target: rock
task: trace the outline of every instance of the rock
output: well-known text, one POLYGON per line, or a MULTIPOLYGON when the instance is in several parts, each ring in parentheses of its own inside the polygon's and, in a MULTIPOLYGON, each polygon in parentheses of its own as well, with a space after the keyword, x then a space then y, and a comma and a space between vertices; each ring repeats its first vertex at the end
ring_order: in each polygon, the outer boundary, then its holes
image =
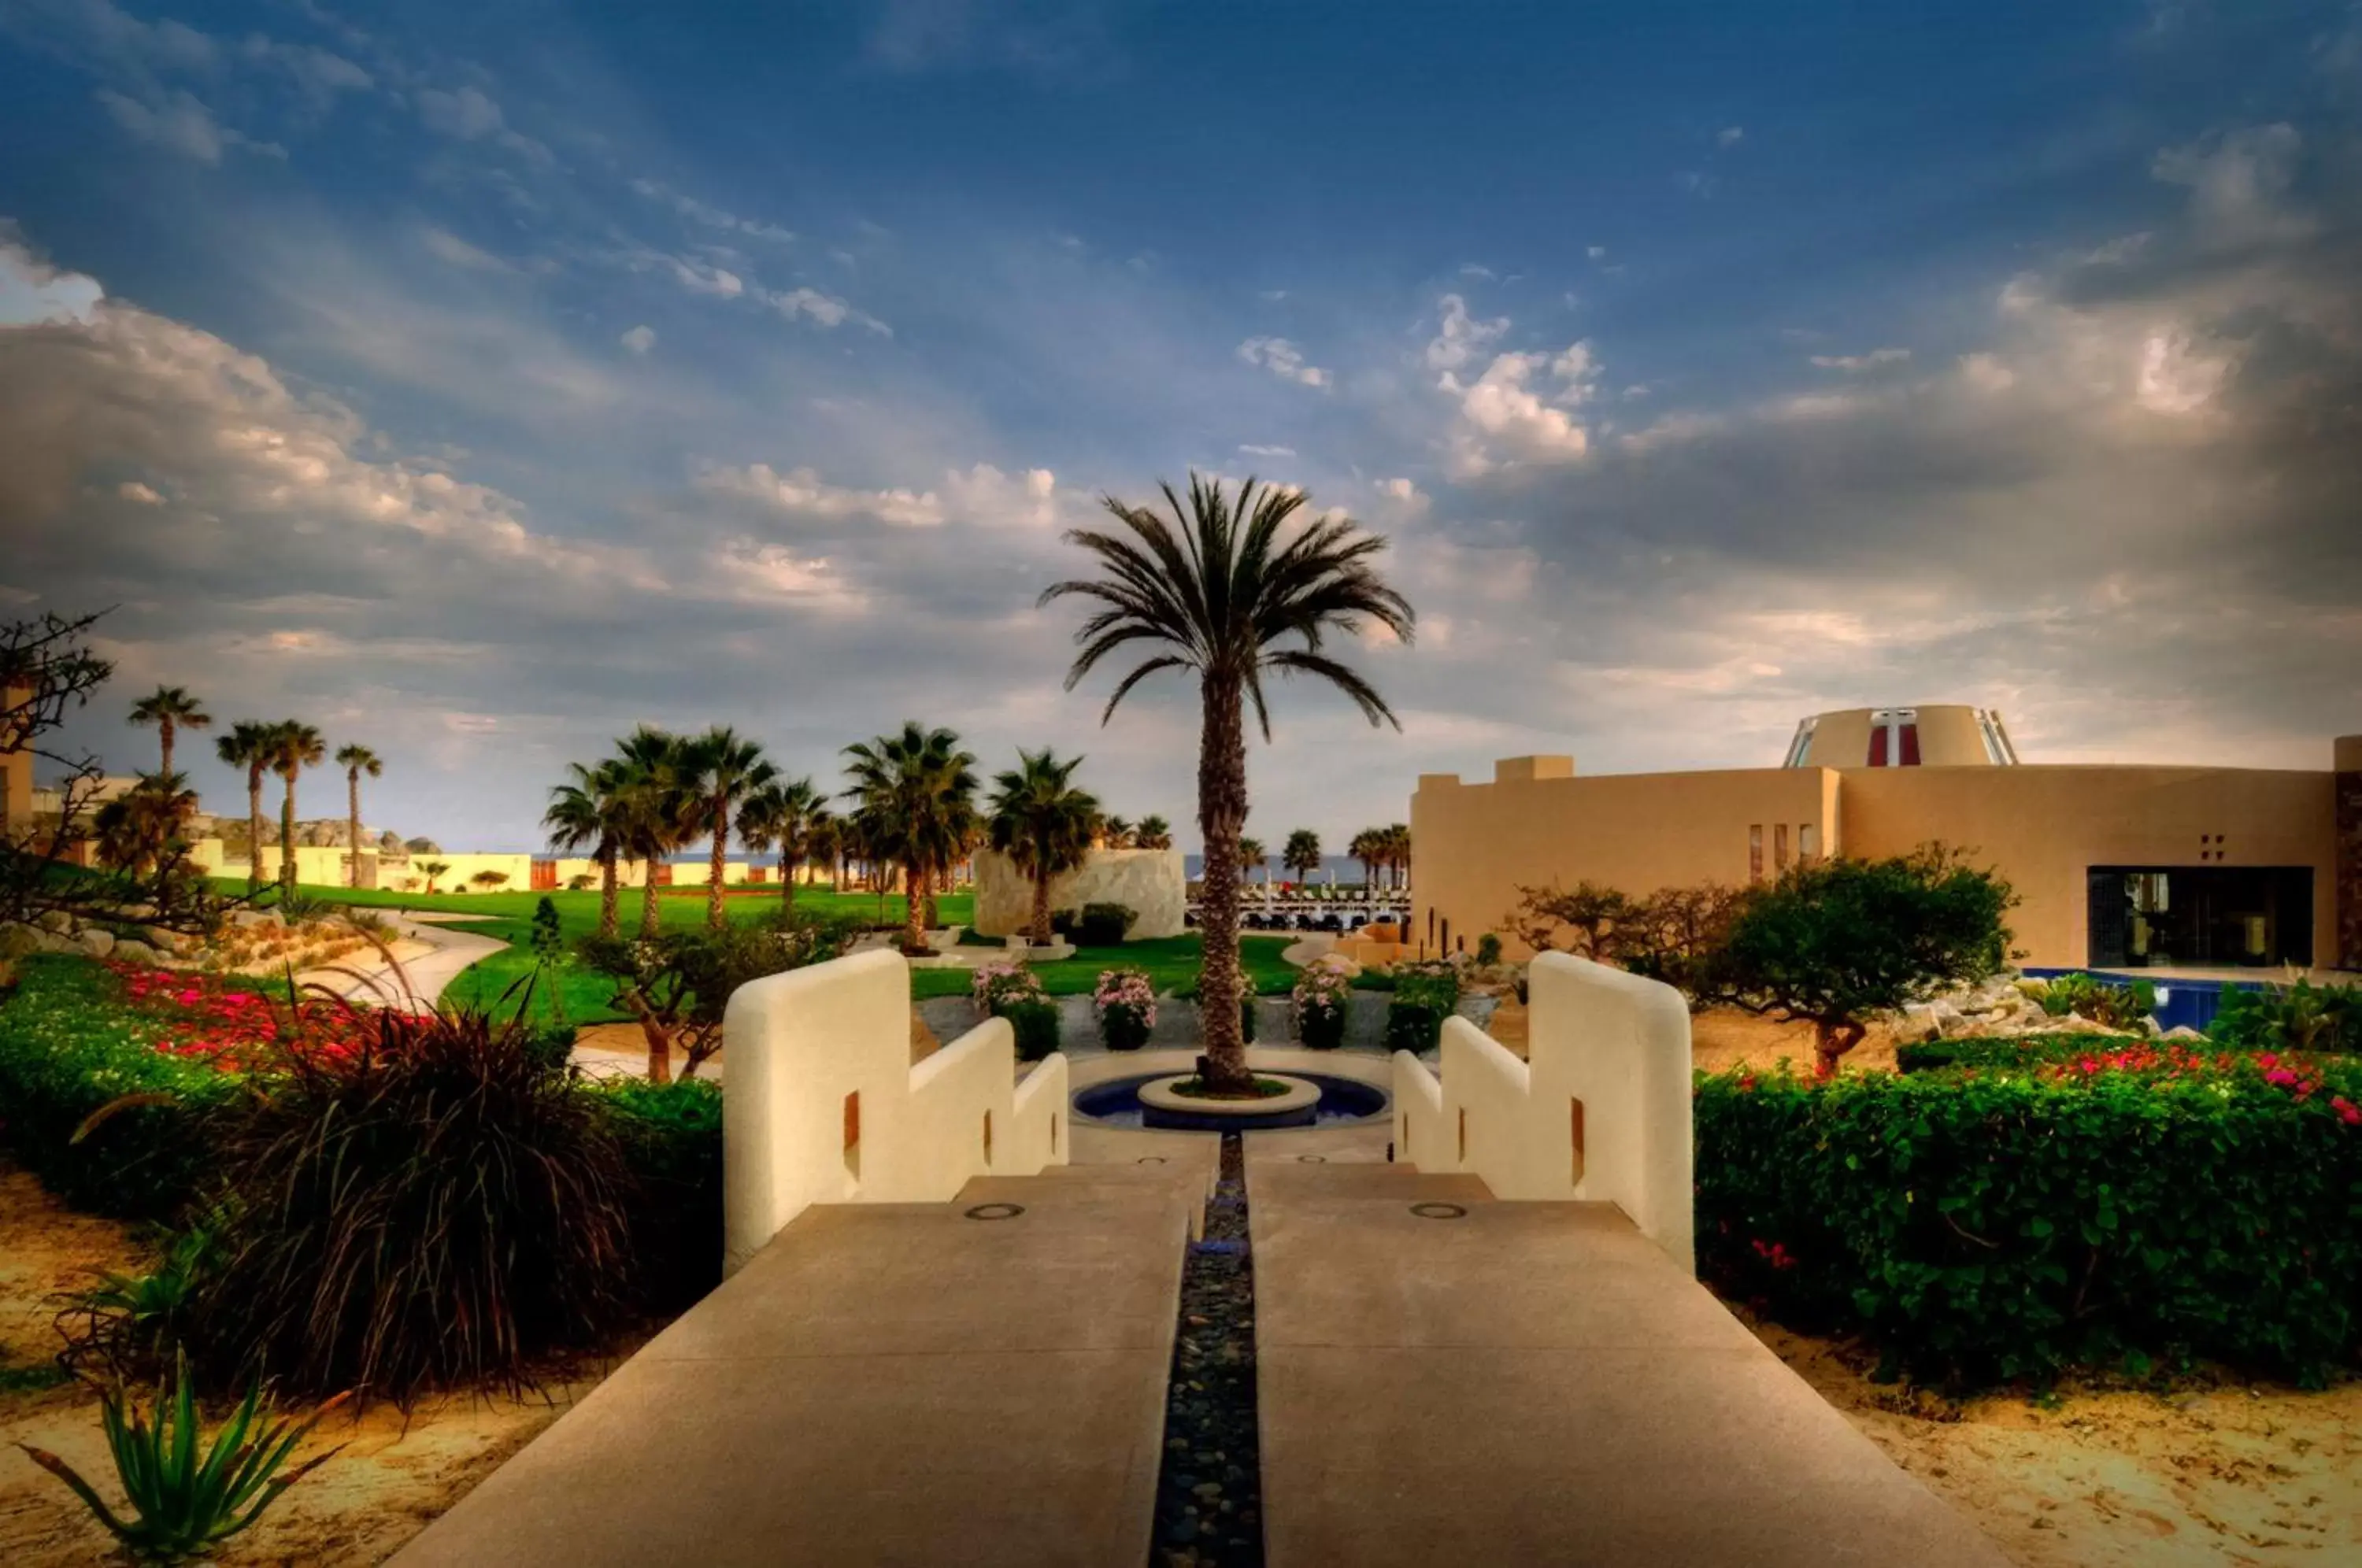
POLYGON ((39 916, 36 922, 42 930, 61 935, 71 934, 75 928, 75 921, 72 914, 62 910, 50 910, 39 916))
POLYGON ((1908 1004, 1901 1010, 1896 1033, 1913 1040, 1926 1040, 1940 1037, 1941 1032, 1939 1021, 1933 1006, 1926 1003, 1908 1004))
POLYGON ((153 966, 163 956, 154 948, 142 941, 127 939, 115 942, 111 955, 118 961, 138 965, 153 966))
POLYGON ((189 939, 182 933, 159 926, 149 926, 142 929, 139 938, 162 952, 178 955, 189 943, 189 939))
POLYGON ((2206 1038, 2202 1032, 2187 1025, 2178 1025, 2165 1032, 2160 1038, 2170 1041, 2200 1041, 2206 1038))
POLYGON ((231 914, 232 924, 247 928, 278 926, 283 923, 276 910, 242 910, 231 914))
POLYGON ((111 933, 96 927, 90 927, 81 931, 76 939, 81 950, 94 958, 105 958, 116 948, 116 941, 111 933))
POLYGON ((84 951, 75 938, 52 931, 42 929, 35 932, 34 950, 49 953, 81 954, 84 951))

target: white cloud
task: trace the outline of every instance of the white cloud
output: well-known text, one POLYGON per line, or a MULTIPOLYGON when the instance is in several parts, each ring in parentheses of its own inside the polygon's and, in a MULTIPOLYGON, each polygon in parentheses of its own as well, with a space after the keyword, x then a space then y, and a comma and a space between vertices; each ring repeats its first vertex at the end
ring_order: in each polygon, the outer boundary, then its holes
POLYGON ((1490 268, 1477 263, 1471 262, 1462 264, 1459 269, 1460 275, 1484 281, 1495 281, 1497 277, 1497 273, 1490 268))
POLYGON ((105 293, 97 281, 85 275, 59 271, 6 242, 5 229, 0 229, 0 328, 51 323, 88 323, 105 293))
POLYGON ((117 493, 121 498, 141 504, 153 506, 164 504, 164 497, 150 486, 138 480, 128 480, 117 485, 117 493))
POLYGON ((1426 348, 1425 361, 1429 369, 1443 371, 1456 370, 1507 331, 1510 324, 1507 317, 1481 320, 1473 317, 1459 293, 1444 294, 1439 302, 1440 323, 1438 332, 1426 348))
POLYGON ((830 329, 851 322, 882 336, 893 336, 887 324, 838 298, 811 288, 800 287, 782 292, 756 289, 756 296, 789 320, 808 319, 830 329))
POLYGON ((454 91, 426 88, 415 94, 415 106, 422 124, 434 132, 461 141, 490 140, 536 162, 552 162, 552 155, 544 144, 510 127, 500 105, 477 87, 466 84, 454 91))
POLYGON ((1600 370, 1588 341, 1578 341, 1557 354, 1512 352, 1497 355, 1476 380, 1467 383, 1448 370, 1439 378, 1439 388, 1457 400, 1457 417, 1450 442, 1450 469, 1455 478, 1472 479, 1506 467, 1557 465, 1582 461, 1590 451, 1591 435, 1572 411, 1593 400, 1600 370), (1553 392, 1546 386, 1550 379, 1560 383, 1553 392))
POLYGON ((469 271, 494 272, 507 272, 514 270, 506 261, 481 249, 440 227, 430 226, 422 231, 422 242, 430 253, 447 264, 469 271))
POLYGON ((1377 491, 1412 513, 1425 513, 1430 505, 1430 498, 1418 488, 1414 481, 1405 476, 1376 480, 1374 483, 1377 491))
POLYGON ((225 148, 236 146, 267 156, 284 156, 283 149, 272 143, 255 141, 219 123, 208 106, 184 89, 157 94, 144 101, 112 89, 100 89, 95 97, 131 138, 206 164, 218 164, 225 148))
POLYGON ((1744 140, 1746 133, 1743 127, 1734 125, 1724 128, 1716 136, 1716 141, 1718 148, 1727 149, 1738 146, 1744 140))
POLYGON ((2292 125, 2278 123, 2241 128, 2158 153, 2151 168, 2156 179, 2190 187, 2194 237, 2204 247, 2224 248, 2287 242, 2312 233, 2315 220, 2288 202, 2302 139, 2292 125))
POLYGON ((1239 446, 1238 450, 1248 455, 1265 457, 1293 458, 1297 455, 1294 447, 1282 445, 1242 444, 1239 446))
POLYGON ((1586 257, 1595 261, 1604 260, 1607 255, 1607 248, 1602 245, 1591 245, 1586 248, 1586 257))
POLYGON ((1324 369, 1307 364, 1299 348, 1286 338, 1273 337, 1255 337, 1242 342, 1236 351, 1239 359, 1252 365, 1261 365, 1279 378, 1317 389, 1325 389, 1330 385, 1330 373, 1324 369))
POLYGON ((673 189, 653 179, 636 178, 630 182, 630 188, 638 194, 667 204, 682 216, 705 226, 782 244, 793 242, 796 237, 792 231, 778 226, 743 216, 673 189))
POLYGON ((939 488, 918 491, 904 487, 866 490, 830 484, 810 465, 781 471, 760 462, 741 467, 708 465, 692 475, 694 487, 707 494, 750 501, 786 516, 824 522, 866 518, 895 526, 931 528, 954 521, 989 526, 1047 527, 1056 522, 1058 499, 1053 471, 1038 469, 1010 475, 988 463, 946 472, 939 488))
POLYGON ((618 340, 623 347, 634 354, 644 355, 653 348, 657 340, 657 335, 653 328, 644 324, 630 328, 621 335, 618 340))
POLYGON ((1814 355, 1809 361, 1817 368, 1852 373, 1860 373, 1906 362, 1912 358, 1909 348, 1895 347, 1881 347, 1858 355, 1843 356, 1814 355))

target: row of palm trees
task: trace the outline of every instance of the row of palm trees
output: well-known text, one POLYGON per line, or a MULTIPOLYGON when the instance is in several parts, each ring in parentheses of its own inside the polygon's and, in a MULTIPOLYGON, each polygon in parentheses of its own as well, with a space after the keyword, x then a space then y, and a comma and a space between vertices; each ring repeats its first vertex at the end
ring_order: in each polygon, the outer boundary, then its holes
POLYGON ((1364 886, 1374 889, 1377 885, 1375 874, 1381 870, 1388 874, 1388 887, 1400 887, 1407 883, 1411 862, 1410 829, 1405 824, 1396 823, 1385 826, 1364 828, 1350 841, 1346 854, 1363 864, 1364 886))
MULTIPOLYGON (((129 722, 159 730, 160 765, 132 790, 103 808, 95 821, 100 854, 111 863, 141 870, 166 853, 197 809, 197 796, 174 767, 175 745, 181 732, 209 729, 215 722, 200 700, 182 686, 163 686, 132 705, 129 722)), ((284 892, 295 890, 297 866, 294 839, 297 780, 303 769, 326 761, 326 741, 317 728, 298 719, 274 722, 238 721, 216 739, 216 755, 223 763, 246 771, 248 801, 248 893, 260 889, 263 779, 267 773, 276 773, 284 784, 281 820, 279 879, 284 892)), ((334 761, 346 771, 348 789, 348 878, 351 887, 361 886, 360 778, 382 776, 382 759, 368 746, 352 742, 337 749, 334 761)))
MULTIPOLYGON (((542 822, 555 849, 587 854, 600 866, 602 934, 615 934, 621 860, 651 866, 695 842, 710 845, 707 920, 714 929, 724 924, 724 862, 733 834, 754 855, 777 851, 783 907, 792 908, 796 873, 800 867, 833 865, 835 886, 844 887, 847 863, 858 864, 882 897, 897 875, 905 897, 904 947, 923 952, 926 927, 935 922, 935 899, 960 863, 986 842, 1004 852, 1035 886, 1033 936, 1049 940, 1049 884, 1098 847, 1170 847, 1169 827, 1158 817, 1136 825, 1102 814, 1096 798, 1072 783, 1082 758, 1019 751, 1019 767, 996 776, 991 796, 979 808, 977 761, 952 730, 913 723, 844 749, 845 786, 833 798, 808 777, 788 778, 754 741, 723 725, 687 736, 644 725, 618 743, 614 756, 594 765, 570 764, 567 779, 554 789, 542 822)), ((657 877, 645 876, 639 932, 652 937, 659 928, 657 877)))

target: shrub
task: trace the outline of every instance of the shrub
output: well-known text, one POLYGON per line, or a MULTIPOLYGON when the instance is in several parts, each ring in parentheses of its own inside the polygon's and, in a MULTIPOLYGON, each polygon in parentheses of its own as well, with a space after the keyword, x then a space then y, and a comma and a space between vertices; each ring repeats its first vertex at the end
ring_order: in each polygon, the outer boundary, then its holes
POLYGON ((1129 930, 1138 918, 1137 911, 1128 906, 1111 902, 1093 902, 1083 905, 1074 923, 1076 944, 1079 946, 1119 946, 1126 940, 1129 930))
POLYGON ((729 999, 740 984, 833 958, 844 951, 850 929, 844 920, 780 911, 757 921, 727 924, 721 928, 665 932, 652 939, 590 934, 577 945, 583 961, 614 981, 613 1005, 636 1018, 650 1045, 650 1077, 660 1082, 670 1077, 670 1049, 686 1051, 682 1077, 693 1077, 699 1066, 722 1048, 723 1018, 729 999))
POLYGON ((2052 1017, 2081 1016, 2112 1029, 2132 1029, 2155 1013, 2157 1003, 2155 986, 2145 978, 2114 985, 2085 973, 2070 973, 2039 984, 2034 994, 2046 1013, 2052 1017))
POLYGON ((1023 961, 1012 958, 993 961, 976 967, 972 972, 971 990, 974 1002, 988 1014, 998 1015, 1005 1005, 1017 1001, 1040 999, 1043 994, 1039 978, 1023 961))
POLYGON ((208 1270, 191 1309, 192 1342, 211 1369, 270 1376, 297 1394, 353 1389, 407 1407, 425 1389, 480 1385, 521 1389, 535 1358, 558 1348, 590 1342, 616 1325, 629 1309, 630 1176, 610 1122, 589 1096, 528 1057, 517 1024, 498 1028, 483 1013, 410 1014, 369 1014, 376 1038, 351 1054, 290 1052, 266 1088, 220 1117, 223 1187, 234 1197, 217 1265, 208 1270))
POLYGON ((2362 986, 2332 986, 2316 988, 2301 978, 2291 986, 2262 989, 2225 988, 2208 1033, 2214 1042, 2228 1048, 2247 1051, 2317 1051, 2337 1053, 2362 1053, 2362 986))
POLYGON ((1039 997, 1008 1002, 995 1010, 996 1015, 1009 1020, 1016 1035, 1016 1055, 1021 1061, 1039 1061, 1058 1050, 1060 1043, 1060 1014, 1056 1004, 1039 997))
POLYGON ((723 1246, 722 1089, 713 1080, 698 1078, 660 1085, 620 1077, 582 1090, 605 1116, 634 1178, 631 1190, 632 1284, 640 1304, 652 1312, 669 1313, 686 1309, 719 1283, 723 1246))
POLYGON ((529 1059, 549 1071, 560 1071, 568 1066, 579 1032, 577 1026, 569 1022, 555 1021, 524 1024, 520 1042, 529 1059))
POLYGON ((1584 880, 1573 889, 1519 886, 1519 903, 1503 918, 1529 948, 1537 952, 1557 948, 1604 962, 1614 960, 1622 929, 1635 913, 1637 906, 1621 891, 1584 880))
POLYGON ((1388 1008, 1385 1032, 1388 1051, 1425 1052, 1437 1046, 1444 1020, 1451 1014, 1460 996, 1458 972, 1448 963, 1401 966, 1396 970, 1393 999, 1388 1008))
POLYGON ((1114 1051, 1136 1050, 1145 1044, 1157 1017, 1153 984, 1145 971, 1126 967, 1100 972, 1093 996, 1093 1005, 1106 1048, 1114 1051))
POLYGON ((2050 1376, 2070 1366, 2120 1366, 2135 1374, 2200 1356, 2312 1383, 2362 1359, 2362 1070, 2274 1056, 2211 1055, 2147 1043, 2019 1070, 1850 1076, 1818 1082, 1737 1072, 1699 1081, 1695 1102, 1698 1248, 1701 1272, 1720 1289, 1800 1328, 1860 1333, 1881 1351, 1889 1369, 1959 1385, 2050 1376))
POLYGON ((1491 967, 1501 962, 1502 944, 1498 934, 1487 932, 1480 936, 1475 954, 1475 962, 1481 967, 1491 967))
POLYGON ((1338 958, 1325 956, 1306 966, 1291 993, 1291 1005, 1299 1042, 1309 1049, 1335 1049, 1343 1043, 1347 1005, 1353 984, 1346 964, 1338 958))
POLYGON ((2146 1043, 2144 1037, 2070 1033, 2010 1037, 1977 1037, 1899 1043, 1896 1048, 1897 1068, 1903 1073, 1920 1073, 1957 1068, 2012 1068, 2026 1070, 2094 1055, 2120 1051, 2146 1043))

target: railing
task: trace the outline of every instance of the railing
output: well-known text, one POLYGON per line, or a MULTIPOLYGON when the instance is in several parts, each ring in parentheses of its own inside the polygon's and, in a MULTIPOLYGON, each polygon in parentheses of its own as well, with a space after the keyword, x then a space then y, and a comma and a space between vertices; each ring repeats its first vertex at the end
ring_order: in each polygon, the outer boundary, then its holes
POLYGON ((988 1020, 915 1066, 910 1064, 911 1017, 909 967, 900 954, 881 949, 753 981, 734 994, 725 1017, 723 1055, 725 1272, 734 1272, 812 1202, 945 1202, 976 1175, 1029 1175, 1066 1161, 1066 1058, 1054 1054, 1017 1084, 1013 1032, 1005 1020, 988 1020))
POLYGON ((1395 1055, 1396 1155, 1426 1171, 1474 1173, 1502 1199, 1607 1200, 1684 1268, 1694 1268, 1690 1029, 1686 1004, 1672 987, 1566 955, 1538 955, 1529 971, 1529 1056, 1522 1061, 1465 1019, 1447 1019, 1442 1033, 1440 1077, 1409 1052, 1395 1055))

